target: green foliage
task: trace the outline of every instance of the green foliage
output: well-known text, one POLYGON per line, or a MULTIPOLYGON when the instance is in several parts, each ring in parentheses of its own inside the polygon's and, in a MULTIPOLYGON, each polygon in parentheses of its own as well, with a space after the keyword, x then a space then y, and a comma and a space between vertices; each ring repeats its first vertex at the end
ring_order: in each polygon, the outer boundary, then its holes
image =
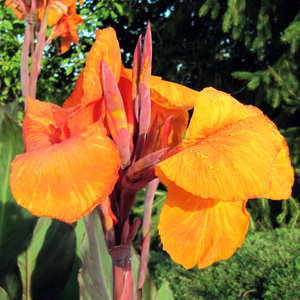
POLYGON ((112 260, 107 248, 100 217, 96 208, 92 213, 84 217, 86 232, 82 242, 82 253, 83 263, 79 278, 79 282, 81 287, 81 299, 84 300, 95 299, 99 298, 105 300, 109 300, 113 299, 113 269, 112 260))
POLYGON ((229 260, 217 262, 214 265, 202 270, 198 270, 196 266, 193 270, 187 270, 171 261, 167 254, 160 252, 151 252, 149 267, 154 280, 158 286, 166 279, 170 282, 170 286, 174 294, 174 299, 188 299, 192 300, 211 299, 229 300, 248 299, 252 300, 273 299, 287 300, 300 298, 300 284, 299 279, 300 265, 299 261, 300 241, 300 230, 283 228, 266 232, 261 232, 248 234, 243 245, 229 260))
POLYGON ((23 290, 23 299, 39 299, 50 300, 54 299, 62 292, 71 271, 74 260, 76 241, 74 229, 71 225, 54 219, 44 217, 39 219, 34 229, 31 242, 28 246, 18 257, 18 264, 21 275, 23 290))
POLYGON ((5 273, 5 268, 10 266, 14 261, 19 251, 28 244, 34 226, 36 221, 36 217, 32 216, 29 212, 18 205, 11 194, 9 183, 10 169, 10 163, 14 158, 17 155, 23 152, 22 130, 19 124, 8 117, 6 113, 3 114, 1 106, 0 109, 0 115, 4 114, 3 121, 0 128, 0 175, 1 179, 0 184, 0 272, 0 276, 5 273))
POLYGON ((20 68, 21 52, 21 46, 22 48, 21 40, 24 33, 24 22, 17 20, 14 16, 12 9, 8 9, 3 5, 0 10, 0 63, 1 67, 0 86, 0 104, 5 104, 14 101, 21 101, 20 97, 21 95, 21 85, 19 73, 20 68))

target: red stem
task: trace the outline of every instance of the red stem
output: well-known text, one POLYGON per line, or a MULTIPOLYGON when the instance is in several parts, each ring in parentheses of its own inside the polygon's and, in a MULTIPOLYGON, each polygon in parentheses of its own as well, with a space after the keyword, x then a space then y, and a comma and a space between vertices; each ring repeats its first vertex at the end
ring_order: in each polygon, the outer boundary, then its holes
POLYGON ((150 241, 150 235, 151 221, 151 217, 153 202, 155 196, 155 192, 157 188, 159 183, 159 179, 156 178, 149 183, 148 183, 146 191, 144 209, 144 214, 142 228, 142 234, 143 238, 141 250, 141 257, 139 271, 137 289, 142 289, 144 284, 147 269, 149 253, 150 241))
POLYGON ((28 24, 25 31, 24 40, 22 47, 21 64, 21 79, 22 91, 22 95, 24 99, 24 105, 25 111, 27 107, 27 103, 28 89, 29 83, 28 64, 29 49, 30 39, 30 29, 33 25, 28 24))

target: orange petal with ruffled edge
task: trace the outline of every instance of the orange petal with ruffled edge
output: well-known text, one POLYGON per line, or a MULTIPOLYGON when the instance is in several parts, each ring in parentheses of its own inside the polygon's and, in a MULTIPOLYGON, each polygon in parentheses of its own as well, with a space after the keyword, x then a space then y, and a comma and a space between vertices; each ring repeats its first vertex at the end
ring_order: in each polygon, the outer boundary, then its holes
POLYGON ((46 216, 68 222, 74 222, 90 212, 95 207, 107 198, 113 189, 114 185, 118 178, 118 171, 121 161, 120 154, 110 138, 106 137, 106 130, 101 122, 97 122, 88 128, 83 132, 75 135, 60 143, 34 150, 18 156, 15 159, 11 164, 11 173, 10 180, 12 193, 17 202, 34 214, 38 216, 46 216))
POLYGON ((31 151, 35 149, 52 145, 53 143, 57 143, 64 139, 65 139, 64 135, 61 129, 65 123, 69 114, 71 113, 73 109, 67 108, 61 108, 60 106, 50 103, 37 100, 27 96, 27 109, 25 114, 25 118, 23 124, 23 137, 26 151, 31 151))
POLYGON ((168 188, 167 198, 162 210, 158 227, 164 250, 168 252, 172 259, 177 263, 181 264, 187 269, 193 268, 197 263, 199 268, 205 268, 217 261, 227 259, 232 256, 236 249, 242 245, 248 230, 249 222, 249 215, 245 209, 246 201, 229 202, 225 202, 208 199, 202 199, 187 192, 171 183, 168 188))
POLYGON ((251 106, 246 106, 239 102, 228 94, 211 88, 205 88, 204 90, 198 93, 198 97, 194 108, 194 112, 191 121, 187 130, 184 144, 193 144, 225 127, 245 119, 264 114, 258 108, 251 106))
POLYGON ((287 199, 291 196, 292 188, 294 181, 294 172, 289 156, 289 150, 287 144, 283 139, 284 145, 283 147, 277 156, 272 169, 271 189, 267 194, 261 195, 265 198, 268 198, 274 200, 278 200, 287 199))
POLYGON ((267 117, 260 115, 260 116, 240 121, 230 126, 225 127, 208 137, 190 147, 181 149, 178 153, 156 165, 156 175, 167 185, 170 180, 180 187, 193 194, 203 198, 210 198, 225 201, 232 201, 248 199, 260 196, 270 191, 271 187, 271 179, 273 164, 280 150, 277 145, 273 141, 274 134, 272 129, 269 125, 267 117))
POLYGON ((112 28, 107 28, 103 30, 97 30, 96 35, 96 40, 88 55, 84 72, 83 86, 84 94, 82 100, 82 105, 84 106, 91 102, 98 100, 102 97, 103 93, 100 77, 100 73, 101 61, 104 60, 107 64, 113 73, 115 78, 116 82, 118 82, 120 78, 121 66, 121 55, 119 43, 117 39, 115 30, 112 28))

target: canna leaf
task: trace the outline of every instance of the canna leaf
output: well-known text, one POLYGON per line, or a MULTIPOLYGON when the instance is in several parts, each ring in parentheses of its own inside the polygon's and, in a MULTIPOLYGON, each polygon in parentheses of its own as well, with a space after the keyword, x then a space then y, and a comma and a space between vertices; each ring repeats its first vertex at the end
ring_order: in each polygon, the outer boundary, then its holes
POLYGON ((0 128, 0 210, 0 273, 16 259, 18 253, 28 242, 29 237, 33 230, 37 218, 31 214, 25 209, 18 205, 11 194, 9 182, 10 172, 10 163, 16 155, 22 153, 24 147, 22 139, 22 129, 18 124, 8 117, 5 112, 2 124, 0 128))
POLYGON ((102 225, 98 211, 94 210, 92 213, 84 217, 84 221, 86 230, 82 243, 81 249, 83 262, 79 277, 80 291, 80 299, 83 300, 97 299, 106 300, 113 300, 113 269, 112 260, 107 248, 102 227, 102 225))
POLYGON ((49 300, 54 299, 62 292, 71 272, 74 260, 76 248, 76 240, 73 226, 63 222, 45 217, 41 217, 38 221, 33 233, 32 239, 29 245, 18 257, 18 265, 21 273, 21 277, 23 284, 23 299, 38 299, 49 300))

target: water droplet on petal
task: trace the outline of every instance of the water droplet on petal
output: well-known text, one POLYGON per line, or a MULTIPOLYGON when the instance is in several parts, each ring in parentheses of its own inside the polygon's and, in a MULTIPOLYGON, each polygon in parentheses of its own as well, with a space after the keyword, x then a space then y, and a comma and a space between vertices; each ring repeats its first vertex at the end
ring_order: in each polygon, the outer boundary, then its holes
POLYGON ((219 139, 219 137, 217 137, 216 136, 215 141, 218 141, 219 139))
POLYGON ((206 155, 201 155, 202 160, 203 159, 207 159, 209 157, 206 155))
POLYGON ((233 137, 237 135, 234 133, 230 133, 230 137, 231 136, 233 137))
POLYGON ((210 169, 214 169, 214 168, 211 164, 209 167, 210 169))
POLYGON ((197 152, 197 156, 200 156, 200 154, 201 153, 197 152))
POLYGON ((191 167, 194 165, 191 163, 188 165, 191 167))
POLYGON ((34 173, 37 177, 40 173, 39 171, 35 171, 34 173))
POLYGON ((45 113, 45 109, 41 109, 42 113, 45 113))
POLYGON ((218 146, 216 144, 212 146, 215 148, 218 146))
POLYGON ((221 169, 218 168, 215 170, 219 171, 221 169))

